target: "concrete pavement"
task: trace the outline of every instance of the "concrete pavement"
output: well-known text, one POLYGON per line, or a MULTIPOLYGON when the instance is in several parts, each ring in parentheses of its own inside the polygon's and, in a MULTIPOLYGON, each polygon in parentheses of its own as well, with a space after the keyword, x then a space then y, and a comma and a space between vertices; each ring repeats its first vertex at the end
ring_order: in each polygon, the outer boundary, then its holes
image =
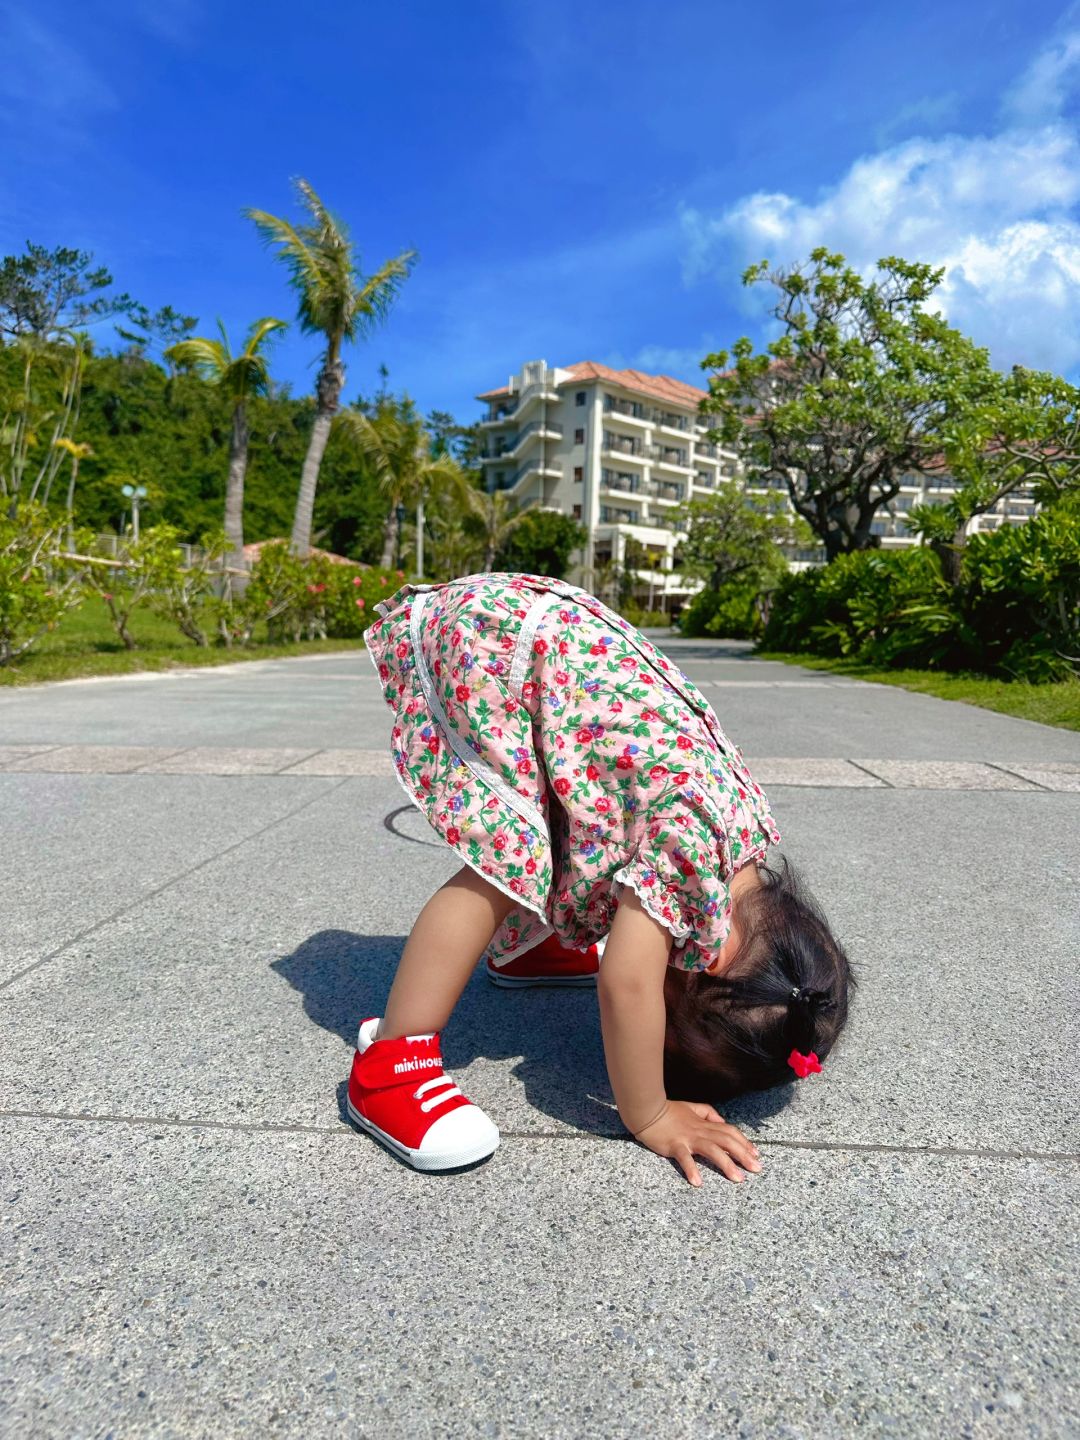
POLYGON ((739 1189, 710 1173, 700 1193, 619 1133, 604 1074, 592 994, 497 991, 476 977, 446 1038, 447 1063, 505 1132, 491 1163, 459 1177, 418 1177, 341 1122, 342 1087, 358 1017, 378 1010, 415 909, 452 867, 384 766, 387 715, 364 655, 338 655, 0 693, 0 914, 0 1145, 5 1217, 0 1278, 0 1434, 15 1436, 622 1436, 647 1428, 678 1436, 1062 1436, 1077 1433, 1077 996, 1080 736, 902 691, 756 661, 741 646, 677 641, 667 647, 700 685, 768 788, 789 855, 802 866, 857 964, 861 985, 848 1035, 820 1078, 727 1107, 763 1149, 765 1173, 739 1189))

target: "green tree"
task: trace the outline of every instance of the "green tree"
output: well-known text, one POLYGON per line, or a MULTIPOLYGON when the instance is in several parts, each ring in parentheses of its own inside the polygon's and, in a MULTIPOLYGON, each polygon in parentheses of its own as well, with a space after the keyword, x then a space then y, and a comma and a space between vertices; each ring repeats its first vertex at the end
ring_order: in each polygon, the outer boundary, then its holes
POLYGON ((0 492, 8 498, 11 519, 21 497, 33 502, 43 493, 48 493, 64 456, 58 440, 73 439, 79 416, 82 379, 90 347, 84 328, 113 315, 129 313, 134 303, 129 296, 108 293, 114 281, 105 267, 95 266, 92 254, 60 246, 53 251, 28 242, 24 254, 7 256, 0 260, 0 341, 16 354, 17 370, 6 366, 0 377, 0 450, 0 492), (41 459, 34 465, 35 450, 41 459))
POLYGON ((465 518, 466 529, 476 537, 480 548, 479 560, 481 569, 486 572, 495 568, 497 555, 505 554, 516 532, 525 523, 527 512, 519 511, 516 502, 504 491, 488 491, 469 486, 461 491, 462 512, 465 518))
POLYGON ((417 253, 408 250, 383 263, 370 277, 360 274, 355 248, 345 225, 328 210, 311 185, 301 178, 296 183, 298 198, 309 219, 297 225, 258 209, 248 209, 244 212, 286 266, 299 300, 298 312, 302 330, 325 338, 326 347, 316 385, 316 413, 301 475, 291 539, 293 551, 301 556, 310 550, 314 503, 321 465, 345 380, 344 346, 368 332, 375 323, 384 318, 415 261, 417 253))
POLYGON ((84 567, 65 562, 62 569, 59 553, 63 537, 63 527, 39 505, 18 505, 13 515, 0 515, 0 666, 8 664, 30 649, 46 632, 53 630, 66 613, 81 603, 84 567))
POLYGON ((500 567, 519 572, 549 576, 558 579, 565 578, 573 552, 585 545, 587 537, 584 527, 569 516, 558 512, 536 508, 525 511, 506 541, 499 547, 498 562, 500 567))
POLYGON ((788 569, 786 548, 809 539, 808 527, 798 519, 765 511, 755 499, 747 495, 740 485, 726 484, 707 498, 693 500, 681 508, 676 526, 686 534, 680 545, 682 567, 687 575, 704 581, 708 588, 718 592, 733 582, 766 585, 788 569))
POLYGON ((46 342, 70 334, 112 316, 129 313, 135 305, 130 296, 107 294, 114 281, 105 266, 95 266, 92 253, 60 247, 52 251, 28 241, 25 254, 5 257, 0 261, 0 335, 14 338, 30 336, 46 342))
POLYGON ((772 268, 766 260, 745 271, 744 285, 767 284, 778 293, 772 312, 781 334, 758 353, 747 338, 701 362, 713 372, 701 411, 718 417, 714 436, 738 449, 748 475, 787 490, 793 506, 824 544, 827 558, 876 545, 871 525, 878 510, 896 497, 904 479, 934 463, 942 450, 942 436, 989 400, 999 380, 985 352, 926 308, 944 271, 891 256, 878 262, 876 278, 865 280, 842 256, 818 247, 806 263, 787 269, 772 268))
POLYGON ((251 397, 268 393, 270 380, 265 351, 268 342, 287 326, 285 321, 265 316, 251 325, 242 352, 232 355, 224 325, 219 321, 219 338, 194 337, 182 340, 166 351, 165 358, 181 369, 192 371, 224 392, 232 409, 224 516, 224 528, 230 544, 230 562, 234 568, 243 568, 243 500, 250 439, 249 402, 251 397))
MULTIPOLYGON (((430 436, 411 399, 382 395, 368 413, 354 407, 341 414, 341 431, 355 446, 368 465, 388 507, 384 526, 381 565, 388 567, 393 563, 402 538, 399 528, 398 507, 422 509, 426 501, 437 492, 466 490, 462 473, 456 461, 448 455, 433 453, 430 436)), ((422 512, 418 523, 423 524, 422 512)))
POLYGON ((1021 488, 1030 486, 1034 498, 1045 505, 1080 488, 1080 390, 1050 374, 1017 367, 1007 376, 991 371, 976 402, 967 404, 962 413, 946 415, 938 464, 926 469, 947 475, 957 488, 938 502, 913 506, 908 518, 911 529, 924 537, 938 556, 945 579, 954 587, 961 584, 963 552, 967 543, 969 522, 1021 488))

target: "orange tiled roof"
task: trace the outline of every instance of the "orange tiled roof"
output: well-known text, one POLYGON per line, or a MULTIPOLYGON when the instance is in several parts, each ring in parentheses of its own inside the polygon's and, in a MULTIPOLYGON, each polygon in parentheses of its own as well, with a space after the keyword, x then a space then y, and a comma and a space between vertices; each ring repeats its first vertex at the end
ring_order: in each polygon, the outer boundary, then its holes
MULTIPOLYGON (((708 392, 670 376, 654 375, 634 369, 617 370, 597 362, 585 361, 561 367, 577 381, 603 381, 686 408, 696 409, 699 402, 708 392)), ((502 386, 479 395, 479 400, 495 400, 510 393, 508 386, 502 386)))
POLYGON ((670 376, 649 374, 635 369, 617 370, 596 362, 584 361, 564 367, 578 380, 601 380, 681 406, 696 409, 699 401, 709 392, 670 376))
MULTIPOLYGON (((310 547, 308 554, 309 558, 320 557, 334 563, 354 566, 366 569, 370 567, 361 562, 315 547, 310 547)), ((283 538, 278 538, 245 544, 243 548, 244 557, 254 564, 259 558, 264 547, 268 545, 289 543, 283 538)))

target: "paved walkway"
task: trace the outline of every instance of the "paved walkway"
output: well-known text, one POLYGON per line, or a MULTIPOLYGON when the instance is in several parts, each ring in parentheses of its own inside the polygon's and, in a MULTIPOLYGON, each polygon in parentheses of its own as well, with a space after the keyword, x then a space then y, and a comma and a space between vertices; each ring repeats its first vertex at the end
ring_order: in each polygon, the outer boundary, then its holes
POLYGON ((341 1086, 358 1017, 378 1008, 415 909, 452 866, 386 770, 386 712, 364 656, 352 654, 0 692, 0 1168, 5 1206, 0 1279, 0 1436, 625 1436, 647 1430, 675 1436, 1067 1436, 1080 1430, 1076 1382, 1077 1010, 1080 736, 906 692, 755 661, 738 645, 671 644, 767 786, 786 841, 855 957, 862 982, 848 1036, 822 1077, 727 1109, 757 1137, 766 1171, 738 1190, 711 1174, 700 1192, 619 1133, 606 1084, 592 994, 498 992, 477 976, 447 1037, 447 1059, 506 1136, 491 1163, 459 1177, 419 1178, 341 1122, 341 1086))

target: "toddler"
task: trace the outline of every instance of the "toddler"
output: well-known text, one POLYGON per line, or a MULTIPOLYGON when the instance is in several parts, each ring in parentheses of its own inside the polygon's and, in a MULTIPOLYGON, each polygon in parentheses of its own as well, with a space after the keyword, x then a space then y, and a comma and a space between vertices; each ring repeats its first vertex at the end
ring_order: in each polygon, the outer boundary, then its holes
POLYGON ((701 1184, 697 1156, 737 1183, 761 1166, 757 1149, 707 1103, 819 1071, 847 1018, 850 968, 824 917, 786 862, 766 865, 768 848, 781 840, 765 797, 701 693, 640 632, 576 586, 537 577, 493 573, 433 586, 406 586, 384 604, 365 638, 394 717, 391 752, 401 785, 463 865, 423 908, 408 939, 382 1016, 361 1023, 349 1089, 349 1116, 418 1170, 444 1170, 474 1163, 495 1151, 499 1130, 443 1071, 438 1038, 483 952, 490 978, 501 984, 596 983, 608 1073, 621 1122, 644 1146, 676 1162, 692 1185, 701 1184))

